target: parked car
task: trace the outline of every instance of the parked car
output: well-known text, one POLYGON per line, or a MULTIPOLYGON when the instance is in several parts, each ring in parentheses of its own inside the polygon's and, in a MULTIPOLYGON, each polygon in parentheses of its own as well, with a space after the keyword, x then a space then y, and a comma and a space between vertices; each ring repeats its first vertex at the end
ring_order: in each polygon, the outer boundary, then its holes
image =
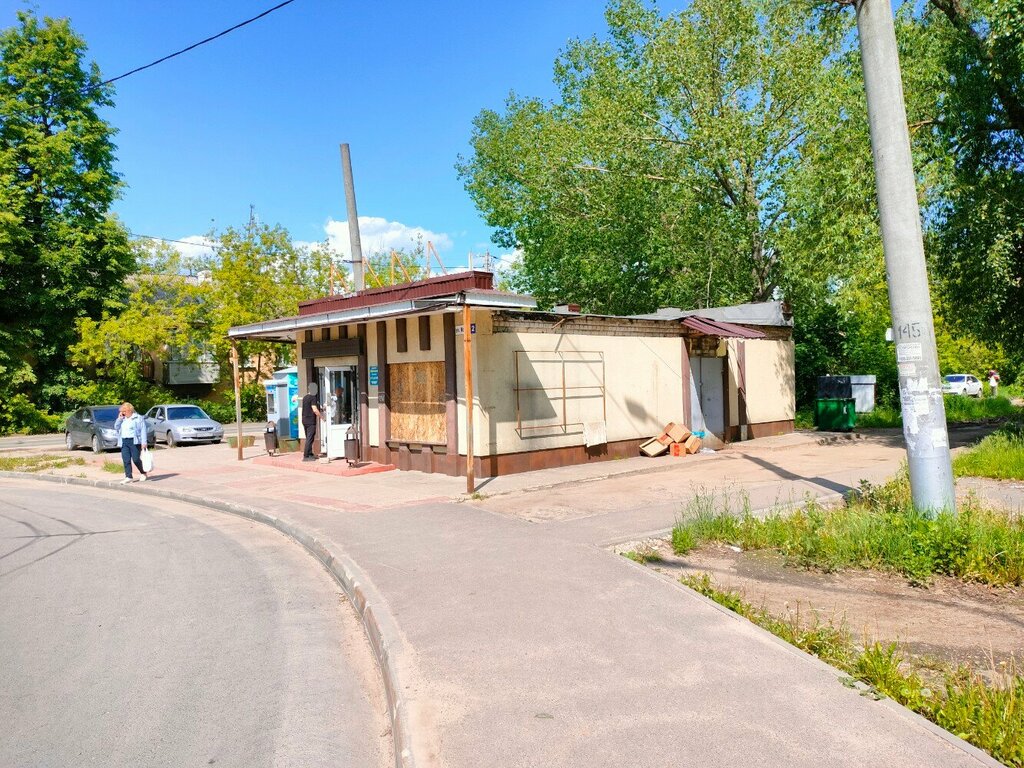
MULTIPOLYGON (((65 425, 66 446, 69 451, 82 446, 91 447, 94 453, 98 454, 118 448, 117 435, 114 430, 114 424, 118 416, 120 405, 104 405, 102 406, 89 406, 80 409, 67 418, 65 425)), ((154 437, 152 431, 148 431, 147 440, 149 447, 154 446, 154 437)))
POLYGON ((983 386, 980 380, 974 376, 969 374, 951 374, 944 377, 942 385, 942 390, 944 394, 953 394, 977 397, 982 397, 983 386))
POLYGON ((199 406, 184 404, 166 404, 154 406, 146 415, 147 427, 156 439, 165 442, 169 448, 179 444, 205 442, 220 443, 224 435, 224 427, 212 419, 199 406))

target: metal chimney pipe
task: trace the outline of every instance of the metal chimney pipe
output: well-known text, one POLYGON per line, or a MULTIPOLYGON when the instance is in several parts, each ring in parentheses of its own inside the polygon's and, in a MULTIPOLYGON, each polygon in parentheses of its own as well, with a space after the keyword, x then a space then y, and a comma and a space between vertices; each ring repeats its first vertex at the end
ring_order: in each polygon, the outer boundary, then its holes
POLYGON ((362 291, 365 287, 363 268, 363 260, 358 221, 358 217, 349 145, 343 142, 340 146, 346 203, 351 253, 350 257, 355 291, 362 291))

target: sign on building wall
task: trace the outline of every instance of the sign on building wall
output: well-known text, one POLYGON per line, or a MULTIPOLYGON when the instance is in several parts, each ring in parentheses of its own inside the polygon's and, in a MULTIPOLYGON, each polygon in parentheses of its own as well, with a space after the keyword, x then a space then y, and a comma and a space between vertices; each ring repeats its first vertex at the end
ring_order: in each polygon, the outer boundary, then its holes
POLYGON ((373 365, 368 367, 368 382, 370 386, 375 386, 379 385, 379 369, 377 365, 373 365))

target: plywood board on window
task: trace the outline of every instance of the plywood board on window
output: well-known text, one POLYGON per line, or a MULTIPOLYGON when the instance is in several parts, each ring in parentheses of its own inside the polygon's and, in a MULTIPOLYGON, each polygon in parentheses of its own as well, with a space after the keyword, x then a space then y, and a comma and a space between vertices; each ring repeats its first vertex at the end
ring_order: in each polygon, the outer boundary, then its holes
POLYGON ((445 366, 443 361, 388 364, 388 372, 390 391, 391 425, 391 440, 406 442, 445 444, 447 438, 445 398, 445 366))

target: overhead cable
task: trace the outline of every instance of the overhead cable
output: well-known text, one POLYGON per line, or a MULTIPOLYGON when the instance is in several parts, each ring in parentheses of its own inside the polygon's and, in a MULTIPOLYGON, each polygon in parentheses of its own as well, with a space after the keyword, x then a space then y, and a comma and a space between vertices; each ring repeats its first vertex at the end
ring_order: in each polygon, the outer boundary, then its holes
POLYGON ((84 89, 87 92, 115 82, 162 63, 215 40, 264 17, 296 1, 294 0, 286 0, 272 7, 253 17, 239 23, 212 36, 206 38, 187 47, 165 56, 154 61, 102 82, 84 89))

